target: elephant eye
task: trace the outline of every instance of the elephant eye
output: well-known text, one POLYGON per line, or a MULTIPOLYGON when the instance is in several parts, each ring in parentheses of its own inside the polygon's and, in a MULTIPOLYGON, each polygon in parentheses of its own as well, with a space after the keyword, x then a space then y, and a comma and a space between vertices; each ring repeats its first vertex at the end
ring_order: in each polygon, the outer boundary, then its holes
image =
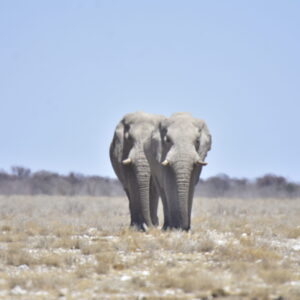
POLYGON ((198 150, 200 146, 200 140, 198 137, 195 142, 195 148, 198 150))
POLYGON ((126 132, 124 136, 126 141, 130 143, 134 142, 133 141, 133 136, 128 132, 126 132))
POLYGON ((164 135, 164 142, 168 144, 170 144, 172 142, 170 138, 169 136, 168 138, 167 134, 165 137, 164 135))

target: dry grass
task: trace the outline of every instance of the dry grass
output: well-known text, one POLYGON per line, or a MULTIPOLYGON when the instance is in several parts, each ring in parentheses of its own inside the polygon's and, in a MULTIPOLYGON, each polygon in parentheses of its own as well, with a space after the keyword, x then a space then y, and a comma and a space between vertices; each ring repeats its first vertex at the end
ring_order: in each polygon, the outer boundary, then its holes
POLYGON ((193 212, 192 231, 188 233, 179 231, 163 232, 159 229, 152 229, 145 233, 129 230, 128 200, 122 198, 56 197, 39 196, 33 197, 0 197, 0 299, 102 299, 229 299, 255 299, 259 300, 292 299, 300 299, 300 228, 299 224, 300 200, 254 199, 250 200, 232 199, 195 199, 193 212))

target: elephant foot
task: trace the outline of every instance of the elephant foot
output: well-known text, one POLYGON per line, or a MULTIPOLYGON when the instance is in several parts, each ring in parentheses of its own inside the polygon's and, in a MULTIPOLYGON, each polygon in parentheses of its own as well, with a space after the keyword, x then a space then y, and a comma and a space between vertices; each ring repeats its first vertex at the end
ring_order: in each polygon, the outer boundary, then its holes
POLYGON ((163 231, 172 230, 186 231, 187 233, 190 229, 190 226, 186 227, 184 227, 176 225, 171 226, 171 225, 165 223, 162 228, 163 231))
POLYGON ((153 226, 157 227, 159 225, 159 221, 158 218, 152 218, 152 222, 153 226))
POLYGON ((144 225, 139 223, 131 223, 130 226, 131 229, 138 231, 144 232, 146 231, 144 225))
POLYGON ((162 228, 163 231, 166 231, 172 228, 170 226, 168 223, 164 223, 163 227, 162 228))

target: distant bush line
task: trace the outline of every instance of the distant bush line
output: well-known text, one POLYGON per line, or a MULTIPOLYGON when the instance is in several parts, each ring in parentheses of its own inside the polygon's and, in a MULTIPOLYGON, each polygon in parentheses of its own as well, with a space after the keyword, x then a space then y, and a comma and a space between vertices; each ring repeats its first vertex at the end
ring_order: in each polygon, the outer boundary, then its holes
MULTIPOLYGON (((76 173, 71 173, 67 175, 63 175, 47 171, 32 172, 27 168, 14 166, 9 173, 0 169, 0 195, 35 195, 44 194, 48 195, 89 196, 125 196, 122 187, 118 180, 99 176, 88 176, 76 173)), ((267 174, 254 180, 232 178, 224 174, 219 175, 200 180, 195 190, 195 196, 210 197, 224 197, 255 198, 259 197, 264 198, 300 198, 300 184, 290 182, 284 177, 271 174, 267 174)))

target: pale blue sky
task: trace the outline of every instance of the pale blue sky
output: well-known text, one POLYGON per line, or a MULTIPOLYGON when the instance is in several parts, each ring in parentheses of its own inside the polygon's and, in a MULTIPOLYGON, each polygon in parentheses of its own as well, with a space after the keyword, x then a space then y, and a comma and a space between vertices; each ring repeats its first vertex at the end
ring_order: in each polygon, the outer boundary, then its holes
POLYGON ((0 6, 0 168, 7 170, 13 165, 29 166, 33 171, 44 169, 61 173, 76 172, 114 177, 109 159, 108 150, 115 126, 125 113, 140 110, 168 115, 177 111, 186 111, 206 121, 213 137, 213 147, 207 158, 208 164, 203 173, 204 178, 223 172, 232 176, 253 178, 269 172, 288 177, 291 181, 300 181, 299 137, 300 123, 300 1, 101 1, 27 1, 1 0, 0 6))

